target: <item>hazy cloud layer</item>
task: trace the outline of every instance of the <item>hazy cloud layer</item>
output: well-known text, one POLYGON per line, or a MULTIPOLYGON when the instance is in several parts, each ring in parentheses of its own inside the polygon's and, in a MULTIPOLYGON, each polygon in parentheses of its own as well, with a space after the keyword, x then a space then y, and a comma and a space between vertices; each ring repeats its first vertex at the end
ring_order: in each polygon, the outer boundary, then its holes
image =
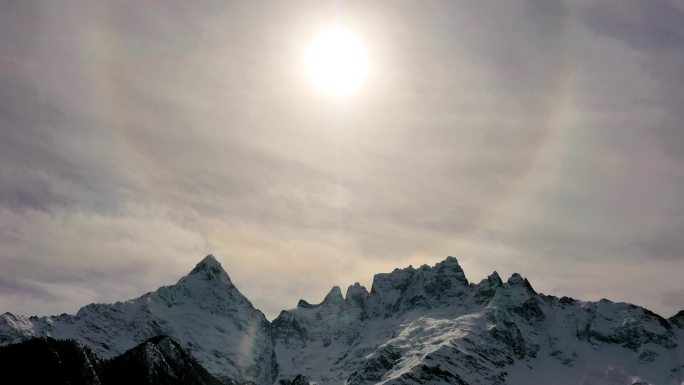
POLYGON ((542 292, 591 299, 607 298, 637 303, 668 316, 684 306, 679 298, 684 261, 684 9, 680 1, 463 1, 419 2, 229 2, 221 1, 146 3, 127 1, 12 2, 0 5, 0 310, 29 314, 72 312, 88 302, 124 299, 174 282, 206 254, 214 253, 243 292, 271 317, 301 298, 318 302, 332 285, 371 282, 372 274, 411 264, 433 263, 451 254, 458 257, 471 280, 478 280, 495 269, 505 275, 519 270, 542 292), (303 53, 316 31, 338 19, 365 38, 371 62, 370 74, 360 93, 342 103, 318 94, 303 73, 303 53))

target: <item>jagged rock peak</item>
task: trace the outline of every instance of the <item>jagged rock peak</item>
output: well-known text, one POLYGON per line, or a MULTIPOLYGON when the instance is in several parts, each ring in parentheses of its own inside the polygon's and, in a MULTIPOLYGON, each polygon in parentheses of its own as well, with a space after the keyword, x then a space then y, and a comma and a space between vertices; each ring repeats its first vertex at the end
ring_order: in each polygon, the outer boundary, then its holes
POLYGON ((211 270, 222 269, 220 262, 211 254, 209 254, 200 261, 193 269, 190 273, 191 274, 199 273, 205 271, 211 270))
POLYGON ((518 273, 514 273, 508 278, 507 283, 508 283, 512 285, 521 284, 523 283, 523 277, 518 273))
POLYGON ((495 271, 487 277, 487 280, 493 283, 497 283, 498 285, 502 285, 503 283, 497 271, 495 271))
POLYGON ((307 300, 301 299, 298 301, 297 308, 301 308, 308 309, 317 308, 321 306, 333 304, 340 304, 345 301, 339 286, 333 286, 329 292, 325 297, 321 303, 317 304, 310 304, 307 300))
POLYGON ((461 274, 465 278, 464 272, 460 265, 455 257, 451 256, 447 256, 444 260, 437 263, 433 266, 426 264, 421 265, 418 269, 414 268, 411 264, 407 267, 402 269, 396 268, 390 273, 385 274, 400 274, 408 272, 425 271, 423 272, 436 271, 444 271, 449 270, 454 271, 461 274))
POLYGON ((297 307, 300 308, 313 308, 317 306, 315 305, 313 305, 303 299, 300 299, 298 302, 297 307))
POLYGON ((231 283, 230 278, 226 272, 222 267, 220 263, 213 255, 209 254, 198 263, 191 271, 188 276, 202 277, 205 280, 220 280, 226 283, 231 283))
POLYGON ((476 296, 479 303, 485 303, 495 296, 496 290, 500 287, 504 285, 500 277, 496 271, 495 271, 487 277, 481 280, 477 285, 473 285, 476 289, 476 296))
POLYGON ((503 282, 499 275, 497 271, 494 271, 494 272, 482 280, 480 282, 478 285, 481 286, 485 285, 489 287, 497 287, 503 285, 503 282))
POLYGON ((669 319, 670 323, 671 323, 680 328, 684 328, 684 310, 682 310, 670 318, 669 319))
POLYGON ((463 270, 460 266, 456 258, 452 256, 448 256, 445 260, 437 263, 434 268, 437 272, 448 272, 452 276, 461 281, 466 285, 468 284, 468 281, 463 270))
POLYGON ((361 298, 365 298, 369 293, 368 293, 367 289, 358 282, 355 282, 354 285, 350 285, 347 290, 345 297, 346 300, 361 298))
POLYGON ((458 270, 463 271, 459 264, 457 259, 455 257, 451 256, 447 256, 447 258, 446 259, 442 261, 437 263, 435 267, 438 268, 448 268, 446 267, 454 268, 458 270))
POLYGON ((418 285, 429 284, 431 277, 440 277, 455 282, 460 282, 455 287, 467 286, 468 282, 462 269, 454 257, 449 256, 444 260, 432 266, 425 264, 416 269, 410 266, 403 269, 395 269, 390 273, 380 273, 375 275, 373 281, 371 288, 371 295, 379 292, 398 291, 402 292, 406 290, 407 285, 418 285))
POLYGON ((513 273, 509 279, 508 278, 507 282, 509 285, 514 286, 520 285, 524 287, 528 290, 533 293, 536 293, 529 281, 525 278, 524 278, 518 273, 513 273))
POLYGON ((345 301, 347 304, 351 304, 355 306, 359 306, 364 307, 367 300, 369 296, 369 293, 365 287, 356 282, 355 284, 348 287, 345 297, 345 301))
POLYGON ((343 302, 344 300, 341 290, 339 286, 333 286, 329 293, 326 296, 321 304, 321 305, 330 304, 338 304, 343 302))

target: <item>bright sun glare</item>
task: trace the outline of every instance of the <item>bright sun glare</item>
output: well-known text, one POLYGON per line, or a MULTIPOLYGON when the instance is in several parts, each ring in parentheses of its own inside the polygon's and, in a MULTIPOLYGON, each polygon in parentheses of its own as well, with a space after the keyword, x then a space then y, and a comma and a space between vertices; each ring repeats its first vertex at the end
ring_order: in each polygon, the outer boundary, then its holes
POLYGON ((339 27, 321 32, 310 46, 308 52, 306 65, 308 74, 316 86, 326 93, 340 97, 348 95, 359 88, 367 72, 367 58, 365 48, 360 38, 356 34, 339 27))

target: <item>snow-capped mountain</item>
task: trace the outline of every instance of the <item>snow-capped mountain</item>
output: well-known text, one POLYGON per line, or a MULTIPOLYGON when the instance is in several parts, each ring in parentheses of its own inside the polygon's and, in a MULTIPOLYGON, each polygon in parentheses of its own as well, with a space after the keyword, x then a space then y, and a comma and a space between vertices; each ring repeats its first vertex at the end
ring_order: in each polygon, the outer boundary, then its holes
POLYGON ((608 301, 585 302, 566 297, 559 298, 537 293, 525 278, 515 273, 505 282, 495 272, 477 284, 469 283, 455 258, 449 257, 434 266, 410 267, 375 276, 370 292, 358 283, 349 287, 344 296, 340 287, 334 287, 319 305, 300 300, 295 309, 284 311, 271 323, 242 296, 215 259, 209 255, 175 285, 165 287, 136 299, 111 305, 87 305, 74 316, 34 317, 27 318, 6 313, 0 317, 0 346, 34 336, 52 336, 58 338, 75 338, 102 355, 113 356, 154 335, 170 335, 195 356, 211 373, 239 381, 252 380, 260 385, 306 383, 306 378, 317 384, 555 384, 613 385, 625 384, 681 385, 684 380, 684 311, 667 320, 639 306, 608 301))
POLYGON ((76 339, 88 346, 97 354, 106 358, 118 355, 151 337, 159 335, 170 336, 196 357, 208 371, 222 378, 228 378, 240 381, 254 381, 260 384, 270 384, 273 380, 276 368, 270 332, 270 325, 263 314, 258 310, 240 293, 216 259, 211 254, 196 265, 194 269, 174 285, 163 287, 132 300, 110 304, 91 304, 80 309, 76 315, 64 315, 45 317, 25 317, 6 313, 0 316, 0 346, 35 336, 48 336, 59 339, 76 339))
POLYGON ((313 305, 301 300, 296 309, 284 311, 273 322, 273 333, 281 377, 287 378, 303 372, 319 384, 555 384, 665 384, 680 385, 684 380, 684 312, 669 320, 634 305, 603 300, 596 303, 537 294, 527 280, 515 273, 504 283, 496 272, 477 284, 469 283, 455 258, 450 257, 433 267, 396 269, 392 273, 376 275, 370 293, 358 284, 349 287, 344 299, 339 288, 333 288, 321 304, 313 305))

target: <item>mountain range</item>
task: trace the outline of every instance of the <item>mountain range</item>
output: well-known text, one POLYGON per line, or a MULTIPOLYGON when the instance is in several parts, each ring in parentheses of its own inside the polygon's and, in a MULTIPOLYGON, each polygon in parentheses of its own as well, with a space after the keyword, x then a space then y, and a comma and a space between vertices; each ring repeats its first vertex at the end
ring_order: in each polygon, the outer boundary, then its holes
MULTIPOLYGON (((604 300, 589 302, 566 297, 555 297, 536 292, 528 280, 515 273, 504 282, 496 272, 477 283, 469 282, 455 258, 449 257, 433 266, 409 267, 375 275, 370 291, 358 283, 348 287, 344 296, 340 287, 333 287, 319 305, 300 300, 295 309, 285 310, 271 322, 237 289, 219 262, 210 254, 175 284, 159 288, 136 299, 108 304, 89 304, 73 315, 30 317, 8 313, 0 314, 0 345, 3 350, 32 343, 39 350, 63 345, 94 362, 124 362, 118 370, 93 372, 113 385, 111 373, 149 373, 150 361, 120 357, 147 357, 140 351, 181 352, 189 357, 164 372, 168 378, 181 378, 183 373, 198 373, 205 369, 212 375, 180 383, 254 383, 258 385, 315 383, 323 385, 410 384, 567 384, 602 385, 633 384, 679 385, 684 384, 684 310, 668 320, 640 306, 604 300)), ((150 383, 173 384, 160 380, 150 383)))

